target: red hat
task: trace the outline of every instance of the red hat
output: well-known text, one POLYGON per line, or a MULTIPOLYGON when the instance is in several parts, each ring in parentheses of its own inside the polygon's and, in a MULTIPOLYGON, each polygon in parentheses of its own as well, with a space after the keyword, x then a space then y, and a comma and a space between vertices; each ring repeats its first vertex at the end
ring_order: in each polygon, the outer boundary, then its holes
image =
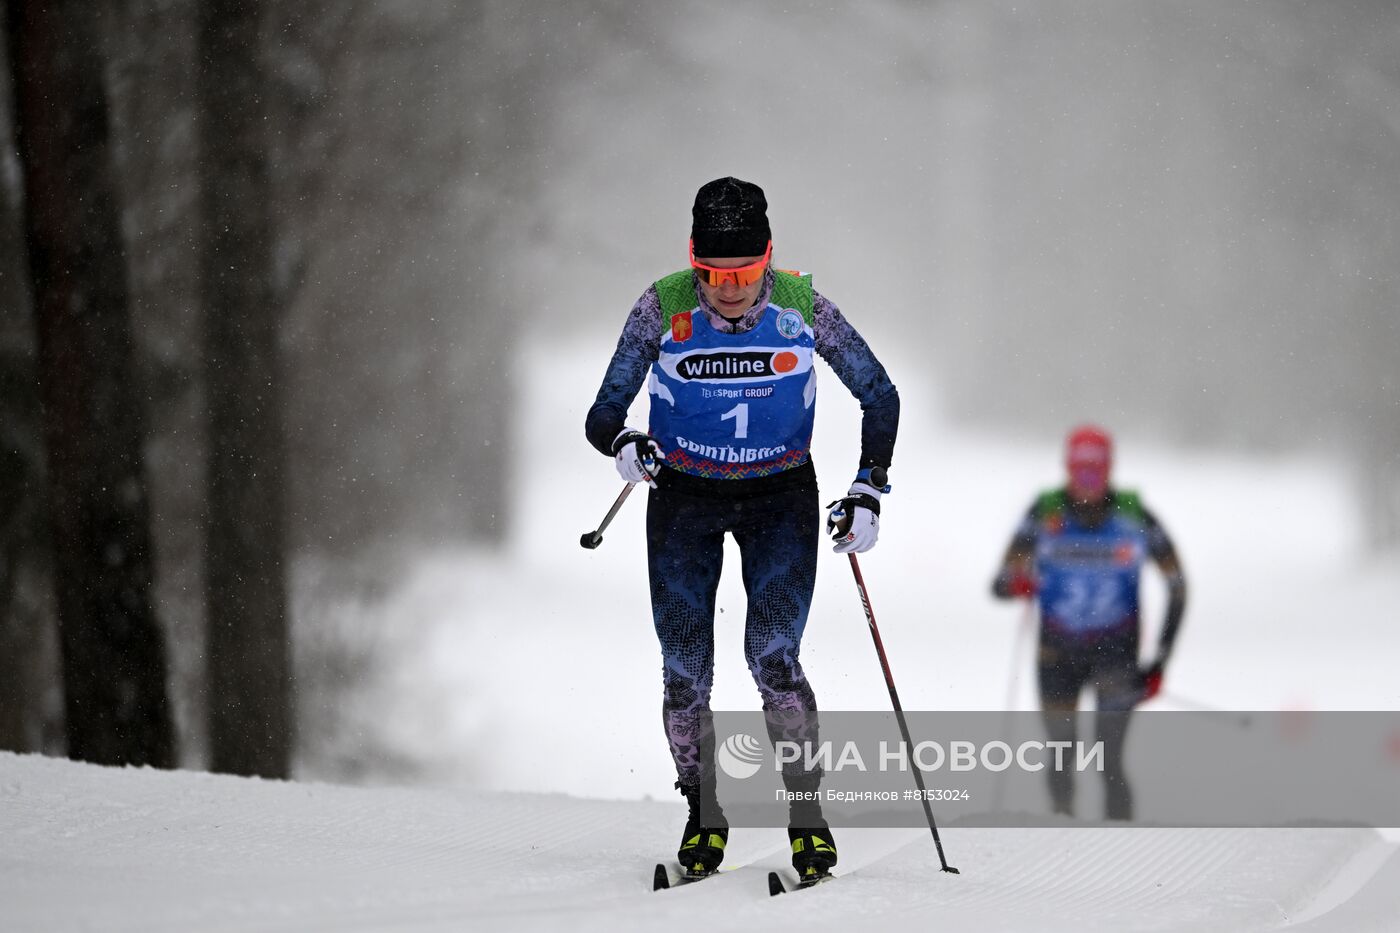
POLYGON ((1069 434, 1066 444, 1066 463, 1069 468, 1100 466, 1106 470, 1112 465, 1112 439, 1106 431, 1094 425, 1083 425, 1075 429, 1069 434))

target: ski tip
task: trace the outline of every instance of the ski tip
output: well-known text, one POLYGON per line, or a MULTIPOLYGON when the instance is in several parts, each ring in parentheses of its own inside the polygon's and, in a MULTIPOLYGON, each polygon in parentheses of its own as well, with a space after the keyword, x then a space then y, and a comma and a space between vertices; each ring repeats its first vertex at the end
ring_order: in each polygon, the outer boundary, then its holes
POLYGON ((771 870, 768 874, 768 887, 770 896, 775 896, 781 894, 786 893, 786 889, 778 872, 771 870))
POLYGON ((653 891, 664 890, 670 888, 670 880, 668 871, 664 864, 659 863, 655 865, 653 877, 653 891))

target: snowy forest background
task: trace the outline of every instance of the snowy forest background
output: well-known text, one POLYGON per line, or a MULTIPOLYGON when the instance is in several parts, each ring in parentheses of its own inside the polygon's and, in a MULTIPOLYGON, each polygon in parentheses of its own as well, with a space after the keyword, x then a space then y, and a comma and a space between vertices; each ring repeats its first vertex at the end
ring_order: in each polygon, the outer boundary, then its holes
MULTIPOLYGON (((1339 467, 1348 497, 1289 503, 1327 538, 1334 520, 1378 555, 1394 555, 1400 536, 1400 8, 1388 2, 1088 2, 1053 6, 981 2, 752 5, 341 0, 331 3, 119 0, 49 5, 85 18, 61 30, 98 64, 120 229, 106 248, 122 260, 133 354, 120 382, 140 435, 152 557, 146 604, 164 639, 178 763, 210 765, 209 718, 224 689, 210 683, 208 568, 226 542, 210 532, 210 400, 229 397, 210 352, 216 306, 209 197, 233 143, 210 129, 233 124, 265 168, 271 239, 260 307, 273 328, 278 388, 269 403, 285 442, 277 534, 248 543, 286 551, 274 581, 287 584, 281 624, 255 630, 289 642, 295 742, 287 766, 222 769, 343 779, 415 776, 421 764, 377 745, 357 699, 415 635, 374 611, 424 554, 467 553, 484 569, 549 539, 571 544, 616 494, 607 462, 585 450, 581 419, 594 387, 559 374, 581 366, 595 383, 627 309, 650 280, 683 264, 689 205, 699 183, 731 173, 765 186, 780 264, 808 269, 864 332, 903 389, 905 432, 935 419, 1047 452, 1031 471, 1054 479, 1054 445, 1068 424, 1089 416, 1112 425, 1123 440, 1186 457, 1322 458, 1339 467), (210 86, 207 15, 241 10, 256 53, 230 58, 242 84, 210 86), (574 516, 539 509, 572 483, 580 456, 599 475, 574 516), (525 434, 526 411, 567 410, 557 432, 525 434)), ((4 27, 10 93, 0 95, 0 438, 3 442, 3 625, 0 629, 0 748, 67 751, 57 616, 67 578, 58 572, 38 341, 15 77, 27 3, 10 2, 4 27)), ((507 717, 529 694, 466 686, 464 718, 507 717)), ((531 592, 480 601, 481 625, 529 625, 531 592)), ((910 497, 943 495, 929 463, 897 458, 894 479, 910 497)), ((1015 476, 992 520, 999 538, 1033 490, 1015 476)), ((600 550, 592 572, 640 577, 600 550)), ((823 404, 837 404, 840 387, 828 377, 823 404)))

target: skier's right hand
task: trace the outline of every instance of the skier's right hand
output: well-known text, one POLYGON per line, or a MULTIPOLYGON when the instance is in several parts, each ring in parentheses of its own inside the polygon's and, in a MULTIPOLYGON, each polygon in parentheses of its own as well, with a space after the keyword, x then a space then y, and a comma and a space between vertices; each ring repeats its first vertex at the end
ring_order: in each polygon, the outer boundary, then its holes
POLYGON ((665 459, 665 454, 656 440, 647 434, 630 429, 624 429, 615 439, 612 446, 617 471, 624 481, 630 483, 644 482, 656 489, 655 479, 661 468, 660 461, 665 459))
POLYGON ((1030 598, 1036 595, 1038 588, 1036 582, 1030 575, 1023 573, 1014 573, 1008 582, 1007 587, 1008 593, 1014 598, 1030 598))
POLYGON ((999 573, 993 584, 993 594, 1002 599, 1024 598, 1028 599, 1034 597, 1039 589, 1035 578, 1023 570, 1008 568, 999 573))

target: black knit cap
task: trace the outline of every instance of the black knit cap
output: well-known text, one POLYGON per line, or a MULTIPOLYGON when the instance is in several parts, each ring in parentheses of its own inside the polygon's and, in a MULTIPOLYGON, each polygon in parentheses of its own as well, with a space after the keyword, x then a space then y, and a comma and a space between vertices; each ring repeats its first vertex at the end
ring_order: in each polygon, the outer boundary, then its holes
POLYGON ((763 190, 757 184, 725 176, 702 186, 697 193, 692 212, 693 217, 692 236, 695 256, 707 258, 762 256, 772 235, 766 213, 767 205, 763 190))

